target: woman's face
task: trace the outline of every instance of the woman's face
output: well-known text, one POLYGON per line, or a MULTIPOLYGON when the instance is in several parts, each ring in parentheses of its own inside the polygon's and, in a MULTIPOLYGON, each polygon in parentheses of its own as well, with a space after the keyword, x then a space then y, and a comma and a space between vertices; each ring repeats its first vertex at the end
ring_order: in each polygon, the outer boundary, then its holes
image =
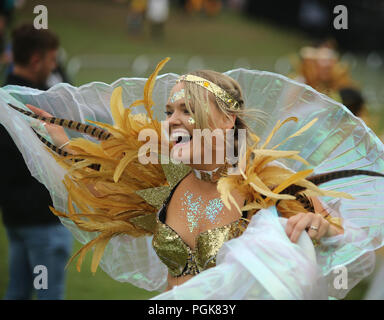
MULTIPOLYGON (((178 82, 172 89, 166 107, 167 123, 168 121, 172 151, 170 156, 194 168, 204 170, 211 170, 217 167, 216 156, 216 150, 221 149, 221 144, 218 139, 224 139, 221 135, 218 137, 205 136, 204 131, 196 130, 196 125, 192 120, 193 118, 186 107, 185 102, 184 86, 183 82, 178 82), (206 148, 204 148, 204 141, 206 141, 206 148), (211 158, 209 158, 207 152, 211 154, 211 158)), ((209 101, 209 113, 207 113, 209 126, 214 129, 229 129, 233 127, 234 121, 229 120, 217 107, 214 102, 209 101), (215 119, 215 126, 212 119, 215 119)), ((191 105, 192 112, 195 112, 194 106, 191 105)), ((212 130, 206 129, 206 132, 212 133, 212 130)), ((218 133, 223 132, 223 130, 219 130, 218 133)))

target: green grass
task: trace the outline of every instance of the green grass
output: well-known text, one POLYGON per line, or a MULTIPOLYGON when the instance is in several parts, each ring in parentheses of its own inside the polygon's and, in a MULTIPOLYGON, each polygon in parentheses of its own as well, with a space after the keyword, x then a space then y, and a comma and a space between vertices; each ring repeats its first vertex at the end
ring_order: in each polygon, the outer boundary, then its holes
MULTIPOLYGON (((15 25, 25 22, 32 22, 34 18, 33 7, 38 4, 46 5, 48 9, 49 28, 60 36, 62 46, 66 49, 69 58, 89 54, 121 54, 134 56, 144 54, 152 57, 152 67, 164 57, 193 56, 203 56, 209 63, 204 67, 222 71, 232 69, 233 63, 239 57, 246 58, 250 63, 250 68, 273 71, 275 62, 280 57, 286 57, 298 51, 301 46, 310 43, 309 39, 299 34, 258 21, 247 20, 237 14, 226 12, 215 18, 209 18, 198 15, 190 17, 173 10, 167 23, 163 41, 154 41, 150 36, 148 26, 144 28, 142 35, 133 37, 127 30, 126 19, 128 12, 127 6, 110 1, 94 0, 52 0, 48 1, 30 0, 22 10, 16 13, 15 25)), ((99 269, 94 277, 90 271, 90 256, 86 257, 81 273, 77 272, 74 263, 68 269, 66 299, 147 299, 157 294, 136 288, 128 284, 115 281, 99 269)), ((73 78, 76 86, 92 81, 103 81, 109 83, 121 77, 136 76, 129 68, 84 68, 73 78)), ((7 241, 4 228, 0 223, 0 298, 4 295, 8 281, 7 262, 7 241)), ((178 64, 176 58, 166 65, 162 72, 185 72, 185 66, 178 64)), ((347 298, 361 299, 368 284, 363 282, 351 291, 347 298)), ((73 253, 80 249, 80 244, 76 242, 73 253)), ((143 76, 148 76, 151 69, 143 76)))

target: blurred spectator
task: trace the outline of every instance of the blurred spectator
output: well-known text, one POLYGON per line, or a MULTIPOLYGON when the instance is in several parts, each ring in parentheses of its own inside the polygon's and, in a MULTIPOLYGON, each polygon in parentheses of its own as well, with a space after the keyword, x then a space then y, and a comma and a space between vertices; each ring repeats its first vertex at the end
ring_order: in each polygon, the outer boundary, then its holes
POLYGON ((300 50, 300 60, 296 68, 296 74, 292 76, 295 80, 306 83, 318 91, 345 105, 355 116, 360 117, 372 130, 377 131, 378 125, 378 121, 369 116, 368 108, 366 108, 364 99, 356 82, 352 80, 349 73, 348 66, 340 63, 338 54, 335 49, 336 47, 335 41, 329 40, 319 42, 312 47, 305 47, 300 50))
POLYGON ((186 4, 188 0, 177 0, 178 6, 180 8, 186 9, 184 8, 186 8, 186 4))
POLYGON ((53 70, 47 80, 47 87, 51 87, 58 83, 68 83, 72 84, 70 79, 64 67, 66 59, 66 53, 64 49, 60 48, 58 52, 56 64, 56 68, 53 70))
POLYGON ((340 89, 339 93, 341 97, 341 99, 344 105, 347 106, 350 111, 356 116, 360 117, 363 111, 364 107, 364 100, 360 92, 354 88, 349 88, 348 87, 340 89))
POLYGON ((330 47, 329 42, 325 42, 315 47, 305 47, 300 50, 300 61, 297 70, 298 75, 300 80, 311 86, 317 90, 334 98, 339 90, 344 87, 355 87, 356 85, 350 77, 348 67, 340 63, 337 52, 332 48, 330 47))
POLYGON ((369 115, 369 113, 365 105, 365 101, 360 91, 353 87, 346 87, 339 90, 339 96, 340 94, 342 104, 348 108, 354 115, 360 118, 365 122, 367 126, 373 129, 376 129, 378 125, 377 121, 375 121, 369 115))
MULTIPOLYGON (((34 290, 35 267, 39 265, 46 266, 48 273, 48 288, 35 291, 38 299, 64 299, 65 273, 64 268, 71 252, 72 238, 69 232, 51 212, 48 207, 51 203, 50 195, 46 188, 31 176, 18 149, 5 129, 0 125, 0 148, 5 156, 1 157, 1 165, 4 169, 2 175, 2 191, 0 195, 0 205, 2 209, 2 216, 9 242, 9 285, 4 299, 30 299, 34 290)), ((23 25, 15 30, 12 34, 14 65, 13 71, 8 77, 5 84, 19 85, 40 89, 46 89, 46 79, 56 66, 56 57, 59 41, 56 35, 47 30, 37 30, 31 25, 23 25)))
POLYGON ((227 6, 231 9, 235 10, 236 11, 243 11, 244 8, 246 3, 246 0, 228 0, 227 2, 227 6))
POLYGON ((204 3, 204 8, 207 15, 212 16, 219 14, 222 8, 222 1, 220 0, 205 0, 204 3))
POLYGON ((147 17, 150 22, 151 26, 151 34, 153 38, 158 39, 164 37, 164 27, 169 15, 169 0, 148 0, 147 13, 147 17))
POLYGON ((192 13, 201 11, 203 4, 204 0, 187 0, 185 4, 186 8, 186 10, 188 13, 192 13))
POLYGON ((130 33, 134 34, 132 35, 137 35, 141 33, 143 25, 144 20, 144 16, 147 9, 147 0, 131 0, 130 6, 130 10, 129 14, 127 18, 127 21, 130 33))
POLYGON ((220 0, 188 0, 186 3, 186 10, 188 13, 192 13, 199 12, 203 10, 209 16, 214 16, 218 14, 221 11, 222 7, 222 1, 220 0))
POLYGON ((0 64, 1 82, 3 82, 8 69, 12 59, 11 51, 7 45, 7 32, 11 25, 13 19, 13 15, 15 6, 15 0, 0 0, 0 64))
POLYGON ((7 56, 3 56, 4 51, 6 46, 6 33, 7 29, 10 25, 12 20, 14 8, 15 5, 14 0, 0 0, 0 47, 1 63, 6 63, 7 61, 7 56))
POLYGON ((317 0, 306 0, 301 2, 299 9, 299 21, 302 28, 310 33, 312 37, 321 37, 328 28, 330 17, 330 13, 328 7, 321 2, 323 1, 317 0))
POLYGON ((46 82, 50 74, 56 67, 57 52, 59 45, 59 41, 56 35, 47 30, 42 29, 38 30, 33 27, 33 25, 23 25, 12 32, 12 48, 13 62, 14 64, 12 72, 8 75, 4 85, 10 84, 21 85, 33 88, 44 90, 48 89, 46 82))
POLYGON ((62 63, 58 61, 57 64, 56 68, 52 71, 46 82, 48 87, 51 87, 59 83, 71 83, 65 70, 62 65, 62 63))

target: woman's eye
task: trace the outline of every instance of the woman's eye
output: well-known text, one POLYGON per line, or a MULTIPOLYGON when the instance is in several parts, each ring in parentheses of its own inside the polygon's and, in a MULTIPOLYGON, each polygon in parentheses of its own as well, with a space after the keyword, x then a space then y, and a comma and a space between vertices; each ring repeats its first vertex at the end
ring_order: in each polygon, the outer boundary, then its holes
MULTIPOLYGON (((167 115, 165 116, 171 116, 173 113, 174 112, 168 111, 163 112, 167 115)), ((190 115, 189 111, 188 110, 184 110, 183 113, 186 114, 190 115)))

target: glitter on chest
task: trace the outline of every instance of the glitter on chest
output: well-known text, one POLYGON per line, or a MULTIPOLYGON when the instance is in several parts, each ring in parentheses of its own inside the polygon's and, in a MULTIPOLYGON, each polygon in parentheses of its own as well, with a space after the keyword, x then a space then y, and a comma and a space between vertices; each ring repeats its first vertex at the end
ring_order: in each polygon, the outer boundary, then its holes
POLYGON ((206 218, 207 218, 213 223, 217 222, 216 218, 221 211, 222 211, 224 204, 223 204, 221 199, 220 198, 216 198, 211 200, 210 200, 205 212, 206 214, 206 218))
POLYGON ((193 199, 194 197, 193 193, 186 191, 183 198, 181 198, 182 202, 182 206, 181 211, 185 213, 186 211, 186 215, 190 232, 192 232, 199 226, 199 222, 202 218, 207 219, 215 225, 218 221, 217 217, 222 210, 224 206, 220 198, 216 198, 209 201, 207 205, 205 205, 205 202, 200 195, 196 200, 193 199))

